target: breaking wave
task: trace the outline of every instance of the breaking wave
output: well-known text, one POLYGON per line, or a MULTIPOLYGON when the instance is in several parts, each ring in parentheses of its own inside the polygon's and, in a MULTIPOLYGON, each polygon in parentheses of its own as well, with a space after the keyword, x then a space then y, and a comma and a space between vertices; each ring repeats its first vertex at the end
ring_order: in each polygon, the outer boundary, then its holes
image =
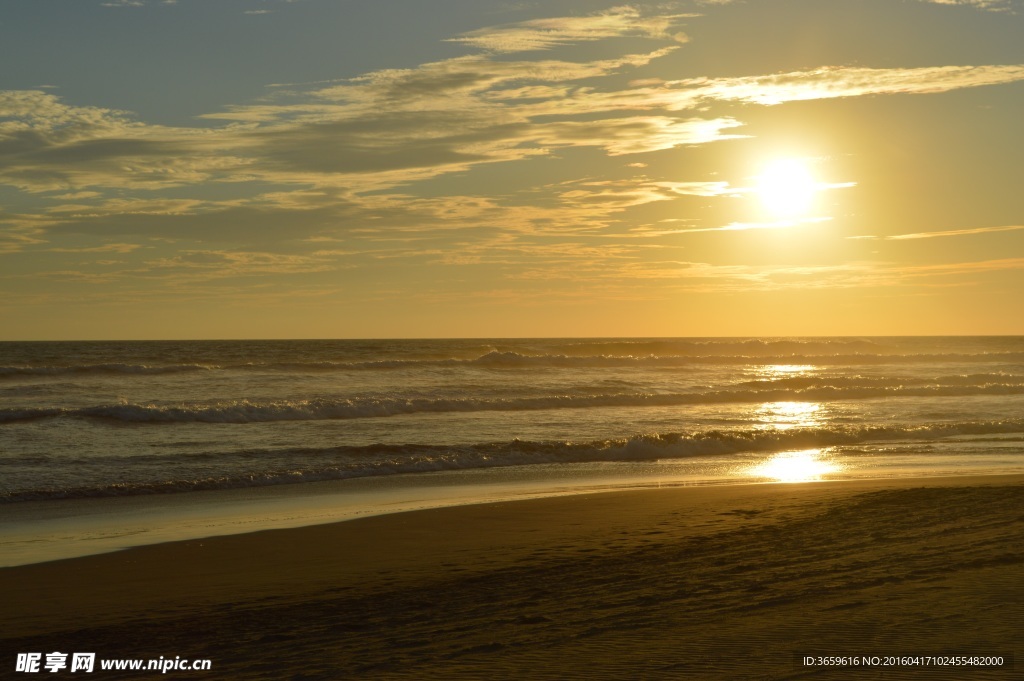
POLYGON ((941 363, 1024 363, 1024 352, 954 353, 885 353, 851 352, 860 346, 839 346, 844 352, 813 352, 823 348, 791 343, 766 344, 751 341, 724 346, 729 351, 712 354, 690 353, 643 353, 644 350, 658 349, 647 344, 609 348, 598 345, 598 349, 631 349, 631 353, 579 354, 531 354, 507 350, 493 350, 474 358, 390 359, 363 361, 253 362, 229 364, 201 363, 167 364, 126 364, 120 363, 30 366, 0 366, 0 379, 95 375, 137 376, 221 371, 244 372, 286 372, 309 373, 414 369, 437 367, 452 367, 492 369, 541 368, 574 368, 685 367, 699 365, 793 365, 842 366, 941 363), (773 351, 751 353, 748 344, 773 351))
POLYGON ((761 402, 841 401, 899 397, 956 397, 1024 394, 1024 378, 985 374, 972 377, 956 377, 964 382, 947 385, 914 385, 888 384, 885 380, 871 379, 866 384, 844 385, 848 380, 839 378, 840 385, 828 385, 829 378, 816 383, 802 379, 781 379, 789 383, 806 387, 779 387, 772 381, 744 383, 744 389, 680 393, 629 392, 504 398, 316 398, 300 400, 235 400, 210 403, 149 404, 124 401, 84 407, 33 407, 0 409, 0 424, 56 418, 94 419, 141 424, 205 423, 237 424, 290 421, 336 420, 385 417, 414 414, 498 411, 526 411, 612 407, 650 407, 761 402))
POLYGON ((863 443, 912 440, 926 443, 957 436, 981 436, 1024 432, 1024 418, 999 421, 978 421, 935 423, 917 426, 834 426, 783 430, 754 430, 736 431, 714 430, 638 435, 627 438, 583 442, 511 440, 506 442, 466 445, 383 445, 251 450, 207 453, 201 456, 253 466, 274 463, 265 470, 203 478, 128 482, 104 485, 18 490, 0 494, 0 503, 44 499, 125 496, 239 488, 401 474, 529 465, 624 461, 650 461, 724 456, 856 445, 863 443))
POLYGON ((92 374, 105 375, 152 375, 207 371, 212 370, 219 367, 195 364, 147 365, 115 363, 97 364, 58 366, 0 366, 0 378, 13 377, 87 375, 92 374))

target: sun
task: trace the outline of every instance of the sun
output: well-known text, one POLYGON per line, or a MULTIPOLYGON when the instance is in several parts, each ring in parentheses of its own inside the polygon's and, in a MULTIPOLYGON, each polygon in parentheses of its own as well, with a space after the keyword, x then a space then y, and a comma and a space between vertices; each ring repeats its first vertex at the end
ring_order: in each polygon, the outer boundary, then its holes
POLYGON ((800 217, 808 213, 813 205, 819 186, 804 160, 793 158, 783 158, 769 162, 757 177, 756 191, 766 211, 776 218, 789 219, 800 217))

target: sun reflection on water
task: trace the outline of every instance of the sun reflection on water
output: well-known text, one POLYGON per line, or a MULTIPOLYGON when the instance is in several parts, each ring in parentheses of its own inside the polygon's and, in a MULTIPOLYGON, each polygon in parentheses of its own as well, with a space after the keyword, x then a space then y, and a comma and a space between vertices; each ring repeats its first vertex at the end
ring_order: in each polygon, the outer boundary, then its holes
POLYGON ((783 377, 795 374, 805 374, 813 372, 818 368, 813 365, 766 365, 759 367, 757 374, 765 378, 774 378, 783 377))
POLYGON ((824 425, 826 421, 826 415, 823 405, 815 402, 773 402, 761 404, 756 410, 754 416, 761 421, 754 427, 761 429, 788 430, 799 427, 804 428, 824 425))
MULTIPOLYGON (((778 401, 762 403, 752 414, 755 421, 761 421, 754 428, 783 430, 799 427, 812 427, 824 425, 826 418, 824 405, 815 402, 799 401, 778 401)), ((797 391, 806 387, 819 368, 813 365, 803 364, 779 364, 758 366, 754 373, 758 382, 767 386, 797 391)))
POLYGON ((825 475, 842 471, 844 467, 832 460, 820 449, 784 452, 772 455, 771 457, 746 471, 750 476, 770 478, 780 482, 806 482, 822 480, 825 475))
MULTIPOLYGON (((842 471, 847 467, 834 460, 831 450, 815 449, 787 451, 774 454, 756 465, 742 471, 746 475, 784 482, 804 482, 821 480, 825 476, 842 471)), ((796 429, 826 429, 836 412, 829 404, 810 401, 776 401, 760 403, 750 414, 754 429, 765 431, 786 431, 796 429)), ((769 385, 799 391, 814 385, 814 376, 820 368, 813 365, 795 364, 762 365, 756 369, 757 379, 769 385)))

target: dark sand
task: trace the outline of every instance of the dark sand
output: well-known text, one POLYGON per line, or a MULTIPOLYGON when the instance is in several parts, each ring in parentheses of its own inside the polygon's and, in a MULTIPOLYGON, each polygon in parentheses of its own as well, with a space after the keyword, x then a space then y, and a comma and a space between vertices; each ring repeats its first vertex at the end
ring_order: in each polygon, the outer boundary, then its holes
MULTIPOLYGON (((213 671, 169 673, 174 678, 258 679, 893 678, 1024 678, 1024 476, 651 489, 438 509, 359 519, 343 523, 150 546, 115 553, 0 570, 0 677, 35 678, 14 672, 15 652, 96 652, 99 658, 209 658, 213 671), (1016 655, 1016 669, 805 669, 794 662, 797 654, 840 655, 1016 655)), ((153 678, 158 672, 117 673, 96 669, 95 678, 153 678)), ((65 671, 46 678, 93 676, 65 671)))

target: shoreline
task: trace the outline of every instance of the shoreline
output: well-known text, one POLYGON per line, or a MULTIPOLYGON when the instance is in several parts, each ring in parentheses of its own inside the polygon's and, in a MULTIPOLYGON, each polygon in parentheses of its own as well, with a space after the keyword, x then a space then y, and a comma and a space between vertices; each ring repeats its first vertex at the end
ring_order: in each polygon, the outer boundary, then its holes
POLYGON ((447 507, 654 488, 779 484, 836 483, 1024 475, 1015 471, 986 470, 954 474, 942 469, 909 473, 901 468, 871 468, 806 480, 783 481, 754 472, 753 462, 739 467, 733 462, 697 459, 666 462, 601 462, 499 467, 378 476, 289 484, 193 491, 183 493, 37 500, 0 505, 0 569, 114 552, 171 542, 350 521, 373 516, 447 507))
POLYGON ((608 462, 597 464, 561 464, 501 467, 380 476, 168 494, 37 500, 0 506, 0 568, 43 563, 171 542, 335 523, 368 517, 428 509, 652 487, 751 483, 735 476, 688 476, 680 471, 687 466, 608 462))
MULTIPOLYGON (((814 649, 840 654, 841 643, 867 651, 923 654, 956 647, 978 654, 1021 654, 1019 631, 1024 621, 1024 520, 1019 511, 1024 494, 1024 475, 653 488, 448 507, 368 517, 335 523, 152 545, 99 555, 0 569, 0 624, 5 650, 101 650, 110 657, 205 657, 234 678, 279 678, 282 671, 311 678, 429 678, 471 676, 484 668, 489 678, 555 678, 603 659, 611 677, 624 678, 654 659, 678 672, 737 678, 763 664, 794 673, 792 655, 814 649)), ((991 678, 1009 678, 1004 670, 993 670, 991 678)))

